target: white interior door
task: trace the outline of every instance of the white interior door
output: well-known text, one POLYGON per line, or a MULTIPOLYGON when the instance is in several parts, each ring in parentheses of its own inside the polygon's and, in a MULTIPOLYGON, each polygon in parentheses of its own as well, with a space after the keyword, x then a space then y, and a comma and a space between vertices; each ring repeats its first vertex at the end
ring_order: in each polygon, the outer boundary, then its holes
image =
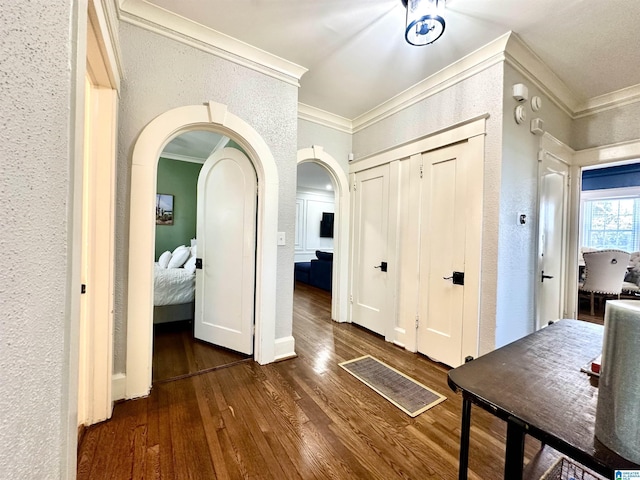
POLYGON ((194 336, 201 340, 247 354, 253 354, 256 228, 257 177, 251 161, 238 149, 226 148, 216 152, 205 162, 198 179, 197 212, 197 252, 203 267, 196 270, 196 290, 194 336))
POLYGON ((454 146, 424 154, 422 159, 424 175, 421 192, 420 279, 418 345, 418 351, 438 361, 454 367, 462 364, 463 309, 464 305, 464 284, 456 284, 465 271, 466 199, 466 169, 463 156, 465 146, 454 146), (454 284, 454 272, 458 272, 454 284))
POLYGON ((537 313, 536 317, 537 329, 541 328, 550 321, 557 320, 564 317, 566 274, 565 265, 568 213, 569 166, 546 152, 540 163, 539 192, 539 228, 537 274, 537 313))
POLYGON ((389 203, 389 164, 356 173, 354 206, 353 271, 353 287, 352 322, 385 336, 388 319, 388 307, 387 292, 388 272, 384 271, 388 260, 387 256, 389 203))

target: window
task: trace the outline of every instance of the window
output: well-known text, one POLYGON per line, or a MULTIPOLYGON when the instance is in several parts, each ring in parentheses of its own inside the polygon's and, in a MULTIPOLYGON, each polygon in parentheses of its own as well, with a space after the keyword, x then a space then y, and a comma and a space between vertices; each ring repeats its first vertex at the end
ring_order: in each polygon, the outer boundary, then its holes
POLYGON ((582 192, 582 237, 581 242, 583 246, 601 249, 619 249, 631 252, 640 251, 640 187, 634 187, 628 188, 582 192))

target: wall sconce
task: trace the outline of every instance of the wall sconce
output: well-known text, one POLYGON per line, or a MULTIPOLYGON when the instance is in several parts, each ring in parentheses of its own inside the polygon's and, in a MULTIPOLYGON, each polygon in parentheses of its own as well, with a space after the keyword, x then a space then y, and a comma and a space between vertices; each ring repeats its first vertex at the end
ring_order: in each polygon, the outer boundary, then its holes
POLYGON ((427 45, 433 43, 443 34, 445 27, 445 22, 440 14, 445 1, 443 0, 401 0, 407 10, 405 36, 406 41, 411 45, 420 46, 427 45))

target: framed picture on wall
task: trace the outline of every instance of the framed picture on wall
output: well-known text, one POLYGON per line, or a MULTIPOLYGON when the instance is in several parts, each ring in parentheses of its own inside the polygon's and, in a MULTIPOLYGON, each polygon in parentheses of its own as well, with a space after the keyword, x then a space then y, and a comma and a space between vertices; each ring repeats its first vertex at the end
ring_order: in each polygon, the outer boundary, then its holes
POLYGON ((156 205, 156 225, 173 225, 173 216, 174 196, 169 194, 157 194, 156 205))

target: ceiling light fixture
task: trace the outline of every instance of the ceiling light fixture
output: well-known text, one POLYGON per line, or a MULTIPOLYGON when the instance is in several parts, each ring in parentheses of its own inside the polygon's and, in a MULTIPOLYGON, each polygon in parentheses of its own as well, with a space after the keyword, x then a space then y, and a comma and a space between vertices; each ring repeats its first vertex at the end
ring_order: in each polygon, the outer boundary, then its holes
POLYGON ((446 0, 401 0, 407 10, 406 23, 405 38, 408 43, 412 45, 419 46, 427 45, 433 43, 443 34, 445 27, 445 22, 440 13, 446 0))

